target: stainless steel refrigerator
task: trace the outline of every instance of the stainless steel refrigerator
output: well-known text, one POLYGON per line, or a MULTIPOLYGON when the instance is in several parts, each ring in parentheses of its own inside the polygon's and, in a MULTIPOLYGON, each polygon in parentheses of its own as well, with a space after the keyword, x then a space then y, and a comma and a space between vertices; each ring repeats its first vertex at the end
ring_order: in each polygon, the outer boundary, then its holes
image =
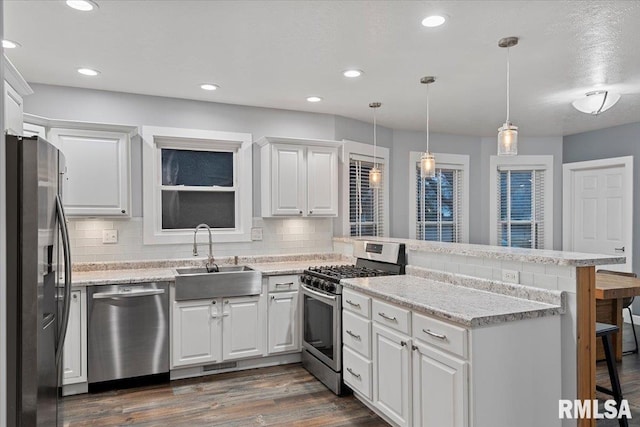
POLYGON ((7 426, 51 426, 62 425, 58 402, 61 380, 62 350, 68 321, 71 286, 71 268, 69 242, 61 196, 64 156, 53 145, 38 137, 26 138, 6 135, 6 172, 7 192, 7 352, 8 370, 7 375, 7 426))

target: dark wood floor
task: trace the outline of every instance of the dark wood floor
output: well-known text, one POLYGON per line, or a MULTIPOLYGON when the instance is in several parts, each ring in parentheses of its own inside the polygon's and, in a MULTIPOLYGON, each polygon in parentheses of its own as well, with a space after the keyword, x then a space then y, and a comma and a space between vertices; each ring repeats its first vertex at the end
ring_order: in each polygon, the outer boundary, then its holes
MULTIPOLYGON (((623 394, 623 398, 628 399, 632 414, 632 418, 629 422, 629 426, 640 427, 640 354, 623 355, 622 362, 617 365, 623 394)), ((610 385, 606 362, 602 361, 597 363, 597 369, 596 380, 597 384, 603 385, 609 389, 610 385)), ((623 350, 629 350, 633 349, 635 345, 630 324, 625 323, 623 329, 623 350)), ((596 423, 598 427, 617 427, 619 424, 617 420, 600 420, 596 423)), ((599 400, 605 400, 610 398, 608 395, 597 392, 595 397, 599 400)), ((636 333, 640 340, 640 325, 636 325, 636 333)))
POLYGON ((333 394, 298 364, 294 364, 176 381, 168 383, 73 396, 63 399, 65 427, 82 426, 117 426, 124 425, 173 427, 178 426, 223 426, 227 427, 242 426, 360 426, 375 427, 388 425, 352 396, 338 397, 333 394))

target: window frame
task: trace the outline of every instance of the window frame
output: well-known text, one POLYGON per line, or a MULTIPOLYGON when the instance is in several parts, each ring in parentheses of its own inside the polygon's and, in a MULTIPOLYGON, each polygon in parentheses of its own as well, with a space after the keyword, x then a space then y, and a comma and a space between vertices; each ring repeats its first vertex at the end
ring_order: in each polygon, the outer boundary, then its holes
MULTIPOLYGON (((340 197, 341 201, 342 224, 341 235, 347 237, 352 237, 350 231, 350 161, 352 156, 369 158, 373 161, 374 148, 372 144, 363 143, 350 140, 343 139, 343 145, 340 151, 340 160, 342 163, 341 183, 340 187, 341 193, 340 197)), ((390 234, 389 225, 389 197, 390 151, 387 147, 376 146, 376 155, 377 163, 383 165, 383 177, 382 200, 383 208, 382 233, 378 237, 388 236, 390 234)))
MULTIPOLYGON (((145 126, 142 131, 143 144, 143 244, 182 244, 193 243, 193 229, 182 229, 168 230, 162 229, 162 190, 198 191, 207 192, 235 192, 235 228, 212 228, 215 243, 251 241, 252 211, 252 134, 191 129, 145 126), (200 151, 234 152, 234 187, 162 186, 162 159, 161 152, 163 148, 167 148, 200 151)), ((203 234, 198 240, 203 242, 209 237, 203 234)))
MULTIPOLYGON (((490 207, 490 244, 498 247, 498 223, 500 219, 498 209, 497 173, 499 168, 515 171, 544 171, 544 185, 541 190, 544 200, 544 205, 543 220, 544 228, 543 249, 548 250, 553 249, 553 191, 554 187, 553 164, 553 156, 549 155, 520 155, 511 157, 492 155, 490 158, 490 207)), ((535 191, 532 187, 532 192, 535 191)))
MULTIPOLYGON (((436 161, 436 169, 454 169, 462 171, 462 207, 461 205, 462 215, 460 241, 454 243, 469 243, 469 169, 470 159, 469 155, 452 154, 444 153, 433 153, 436 161)), ((416 180, 416 167, 419 162, 423 152, 411 151, 409 154, 409 235, 410 239, 417 239, 416 227, 417 223, 417 217, 416 194, 418 190, 416 180)))

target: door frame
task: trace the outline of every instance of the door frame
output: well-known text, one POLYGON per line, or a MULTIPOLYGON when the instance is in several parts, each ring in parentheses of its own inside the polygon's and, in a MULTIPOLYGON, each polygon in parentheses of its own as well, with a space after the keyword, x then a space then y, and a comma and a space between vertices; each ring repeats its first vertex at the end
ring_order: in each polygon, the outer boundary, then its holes
POLYGON ((573 227, 569 226, 573 221, 575 215, 574 196, 574 176, 575 172, 594 169, 604 169, 619 166, 624 167, 625 173, 625 184, 624 197, 631 202, 625 210, 624 214, 629 225, 631 238, 628 244, 625 244, 625 252, 626 262, 624 265, 624 271, 632 272, 633 253, 633 156, 625 156, 623 157, 609 158, 563 164, 563 207, 562 214, 563 218, 562 225, 563 242, 562 249, 565 251, 573 251, 573 227))

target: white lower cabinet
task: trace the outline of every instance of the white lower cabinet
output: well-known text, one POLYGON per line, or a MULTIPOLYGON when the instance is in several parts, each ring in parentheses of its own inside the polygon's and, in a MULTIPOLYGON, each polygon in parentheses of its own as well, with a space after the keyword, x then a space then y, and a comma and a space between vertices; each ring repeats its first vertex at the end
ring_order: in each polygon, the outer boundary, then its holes
POLYGON ((269 294, 268 307, 268 353, 271 354, 294 351, 300 350, 300 335, 299 294, 297 290, 293 292, 275 292, 269 294))
POLYGON ((195 301, 176 301, 173 308, 172 341, 171 345, 172 351, 172 367, 217 362, 221 360, 221 336, 220 317, 222 313, 219 309, 219 300, 197 300, 195 301))
POLYGON ((260 300, 260 296, 251 296, 247 297, 227 298, 223 300, 222 328, 223 346, 223 360, 231 360, 256 356, 261 356, 264 351, 264 335, 261 328, 262 323, 261 319, 260 300))
POLYGON ((395 423, 399 426, 409 426, 411 421, 411 345, 411 339, 404 335, 390 330, 374 323, 373 328, 373 404, 395 423))
POLYGON ((87 382, 87 355, 86 351, 87 345, 86 310, 86 292, 79 290, 73 290, 71 295, 68 326, 63 349, 63 385, 67 385, 87 382))

